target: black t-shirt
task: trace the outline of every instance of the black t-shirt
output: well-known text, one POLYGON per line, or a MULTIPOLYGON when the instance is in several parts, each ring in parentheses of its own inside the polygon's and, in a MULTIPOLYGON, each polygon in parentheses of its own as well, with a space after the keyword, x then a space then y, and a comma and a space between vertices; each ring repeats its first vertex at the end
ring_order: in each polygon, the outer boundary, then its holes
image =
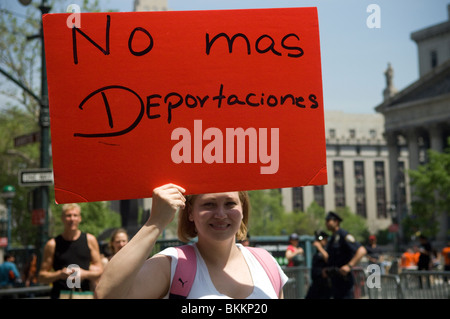
MULTIPOLYGON (((77 265, 82 269, 88 270, 89 268, 91 257, 90 250, 87 241, 87 234, 82 232, 77 240, 73 241, 67 241, 60 235, 55 238, 56 245, 55 249, 53 267, 54 270, 59 270, 73 264, 77 265)), ((51 294, 51 298, 59 298, 60 290, 69 290, 66 280, 58 280, 53 283, 51 294)), ((84 291, 90 290, 90 285, 89 280, 83 280, 81 283, 81 290, 84 291)))
POLYGON ((418 265, 418 269, 420 270, 425 269, 429 269, 430 262, 431 258, 432 250, 431 244, 428 242, 426 242, 420 245, 423 251, 422 250, 419 256, 418 265))

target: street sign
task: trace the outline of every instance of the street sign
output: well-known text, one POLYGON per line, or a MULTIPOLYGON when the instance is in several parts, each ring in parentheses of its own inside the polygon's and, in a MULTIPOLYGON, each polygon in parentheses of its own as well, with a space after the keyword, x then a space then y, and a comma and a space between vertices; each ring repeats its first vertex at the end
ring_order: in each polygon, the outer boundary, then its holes
POLYGON ((21 170, 19 173, 19 186, 44 186, 53 185, 53 169, 39 168, 41 169, 33 169, 21 170))
POLYGON ((18 147, 33 143, 38 142, 39 142, 41 138, 40 131, 36 131, 38 132, 33 132, 28 134, 19 136, 14 138, 14 147, 18 147))
POLYGON ((45 213, 44 209, 34 209, 32 212, 32 225, 36 225, 40 226, 44 224, 45 220, 45 213))
POLYGON ((388 231, 391 233, 397 233, 399 230, 399 225, 394 223, 392 224, 388 227, 388 231))

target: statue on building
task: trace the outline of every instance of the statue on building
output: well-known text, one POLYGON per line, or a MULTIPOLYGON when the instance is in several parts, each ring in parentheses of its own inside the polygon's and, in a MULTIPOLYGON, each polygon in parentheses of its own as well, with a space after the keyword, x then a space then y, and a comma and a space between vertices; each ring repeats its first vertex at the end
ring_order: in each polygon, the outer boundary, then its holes
POLYGON ((384 74, 386 78, 386 87, 383 92, 384 98, 386 100, 390 98, 397 93, 397 89, 394 87, 393 82, 393 74, 394 72, 392 67, 390 63, 388 63, 388 67, 384 74))

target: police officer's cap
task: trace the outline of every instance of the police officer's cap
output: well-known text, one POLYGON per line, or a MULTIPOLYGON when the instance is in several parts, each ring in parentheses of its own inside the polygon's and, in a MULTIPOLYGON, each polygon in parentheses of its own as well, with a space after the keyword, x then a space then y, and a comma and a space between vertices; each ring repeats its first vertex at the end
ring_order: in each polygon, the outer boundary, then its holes
POLYGON ((334 219, 340 221, 338 222, 342 222, 342 218, 337 214, 335 212, 329 211, 326 217, 326 219, 327 221, 331 219, 334 219))
POLYGON ((326 232, 322 231, 315 231, 315 236, 316 240, 321 240, 325 238, 328 238, 328 234, 326 232))

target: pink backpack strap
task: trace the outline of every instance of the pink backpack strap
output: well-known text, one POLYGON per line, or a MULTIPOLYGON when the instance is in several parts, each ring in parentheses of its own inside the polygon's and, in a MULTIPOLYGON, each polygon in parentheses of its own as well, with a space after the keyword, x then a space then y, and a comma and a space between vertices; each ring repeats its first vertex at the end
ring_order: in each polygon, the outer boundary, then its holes
POLYGON ((249 251, 253 253, 253 254, 262 266, 266 272, 268 276, 277 295, 278 296, 280 292, 282 287, 281 278, 278 268, 278 266, 269 252, 264 249, 260 248, 252 247, 246 247, 249 251))
POLYGON ((172 283, 169 295, 169 299, 186 299, 189 293, 195 278, 197 265, 196 259, 195 248, 191 245, 182 245, 184 246, 175 247, 177 251, 178 255, 178 261, 172 283))

